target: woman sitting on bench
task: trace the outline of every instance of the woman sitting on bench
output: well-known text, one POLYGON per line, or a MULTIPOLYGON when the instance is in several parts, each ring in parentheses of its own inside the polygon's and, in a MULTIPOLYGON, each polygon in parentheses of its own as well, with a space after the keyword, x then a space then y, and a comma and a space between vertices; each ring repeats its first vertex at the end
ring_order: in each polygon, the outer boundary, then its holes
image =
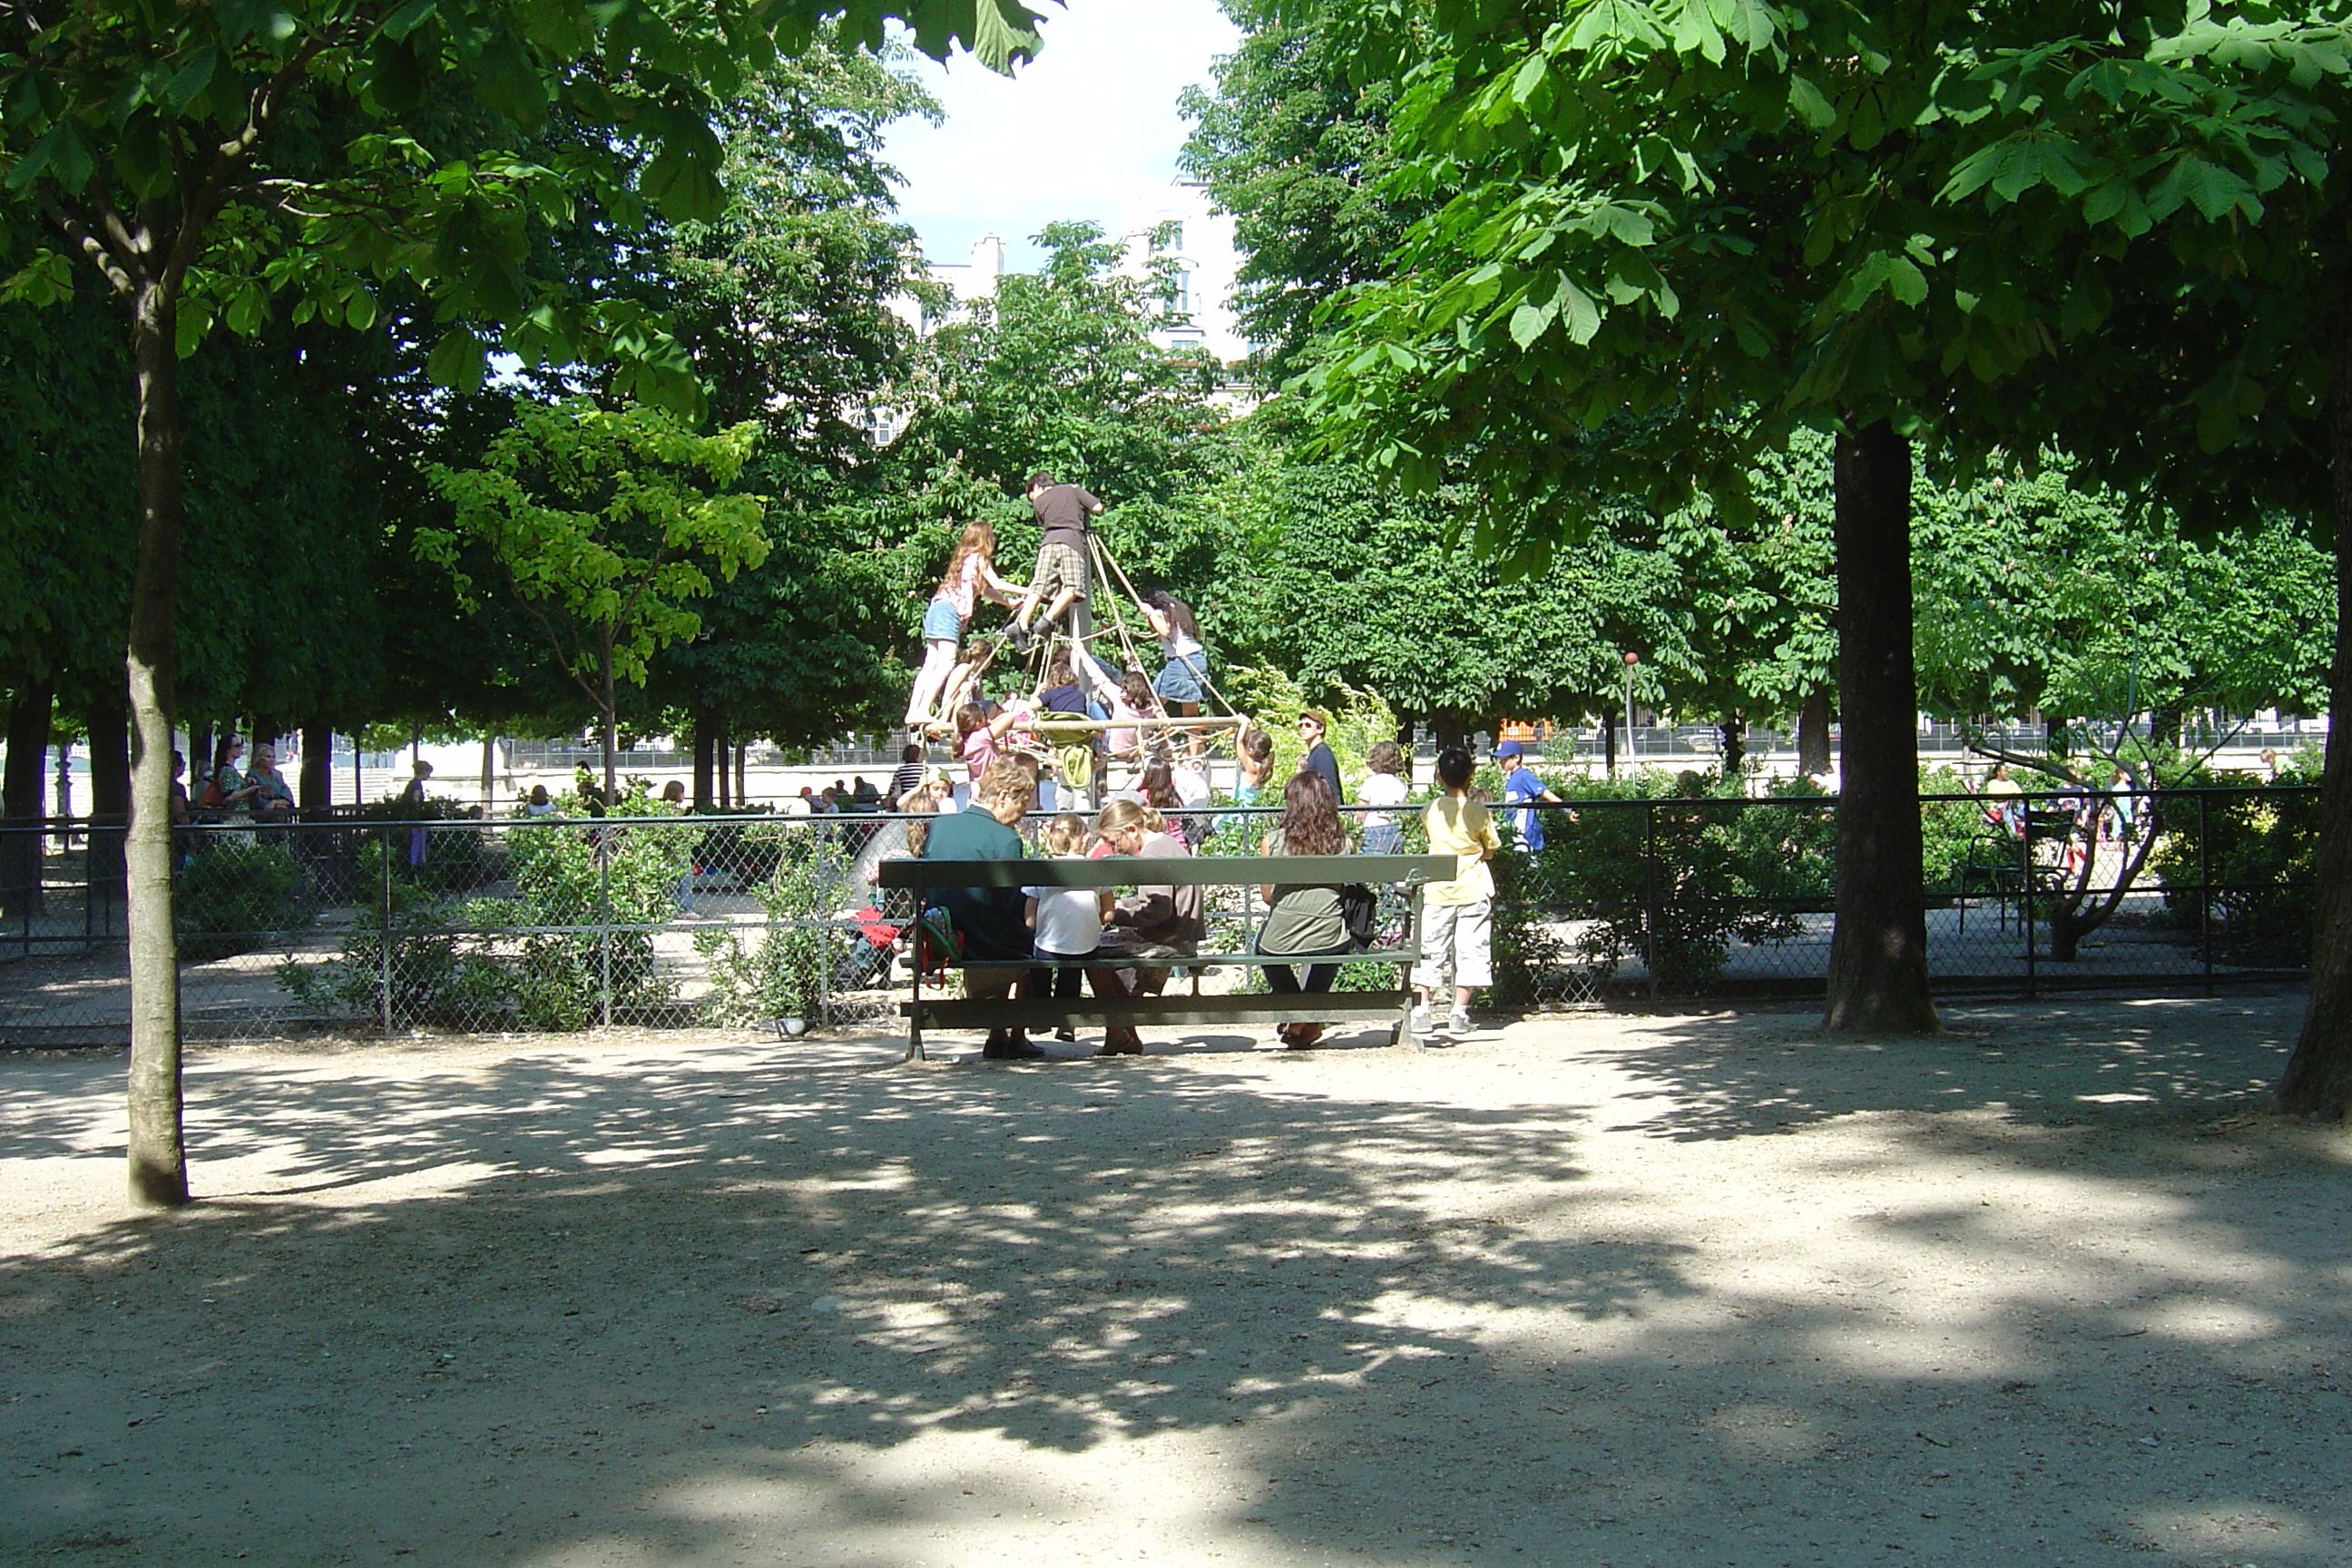
MULTIPOLYGON (((1339 882, 1261 886, 1258 890, 1269 909, 1259 931, 1255 949, 1260 954, 1305 957, 1343 954, 1352 948, 1344 916, 1339 882)), ((1260 852, 1267 856, 1339 855, 1348 849, 1348 835, 1338 816, 1337 800, 1320 773, 1300 771, 1285 786, 1285 810, 1277 828, 1265 837, 1260 852)), ((1273 992, 1284 994, 1328 992, 1341 966, 1332 963, 1307 965, 1303 985, 1294 966, 1270 963, 1264 969, 1273 992)), ((1317 1045, 1328 1026, 1318 1022, 1294 1022, 1282 1026, 1279 1036, 1288 1048, 1304 1048, 1317 1045)))

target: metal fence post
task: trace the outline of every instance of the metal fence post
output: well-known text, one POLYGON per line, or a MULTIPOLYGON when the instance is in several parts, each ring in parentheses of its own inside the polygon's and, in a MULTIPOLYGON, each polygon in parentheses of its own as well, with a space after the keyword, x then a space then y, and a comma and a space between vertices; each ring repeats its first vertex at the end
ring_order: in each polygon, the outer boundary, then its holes
POLYGON ((1644 963, 1648 971, 1650 997, 1654 1003, 1661 994, 1656 954, 1658 914, 1656 898, 1655 803, 1644 800, 1643 806, 1644 963))
POLYGON ((2025 995, 2029 1001, 2037 997, 2038 962, 2033 922, 2034 862, 2033 858, 2034 811, 2032 796, 2021 796, 2021 920, 2025 963, 2025 995))
POLYGON ((392 841, 386 837, 380 858, 382 866, 382 921, 380 944, 381 961, 380 990, 383 1026, 387 1035, 394 1029, 394 919, 392 841))
POLYGON ((612 846, 609 836, 611 830, 608 818, 599 824, 597 831, 597 860, 599 871, 599 928, 601 1010, 603 1026, 609 1029, 613 1023, 613 997, 611 979, 611 939, 610 863, 612 846))
POLYGON ((2213 994, 2213 951, 2211 923, 2212 889, 2210 863, 2210 826, 2208 808, 2209 797, 2205 791, 2200 790, 2197 796, 2199 807, 2199 828, 2198 837, 2200 944, 2205 989, 2209 995, 2213 994))

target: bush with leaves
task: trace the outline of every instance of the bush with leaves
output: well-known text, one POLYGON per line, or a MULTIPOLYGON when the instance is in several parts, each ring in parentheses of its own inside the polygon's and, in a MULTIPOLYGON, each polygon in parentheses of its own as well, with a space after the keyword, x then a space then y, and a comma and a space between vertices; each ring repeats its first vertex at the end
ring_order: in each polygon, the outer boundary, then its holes
POLYGON ((504 828, 514 895, 449 901, 429 883, 384 873, 383 842, 369 842, 361 852, 360 886, 378 890, 357 907, 351 936, 336 957, 323 964, 282 966, 278 984, 304 1000, 404 1024, 571 1030, 603 1021, 608 992, 613 1015, 646 1013, 672 1002, 677 983, 658 970, 651 929, 676 920, 679 890, 699 828, 641 795, 625 797, 594 825, 517 818, 504 828))
POLYGON ((270 838, 240 833, 208 835, 181 876, 175 906, 179 955, 184 962, 207 962, 255 950, 268 935, 301 930, 309 925, 316 911, 304 891, 300 870, 289 846, 270 838))
MULTIPOLYGON (((2150 864, 2165 885, 2165 918, 2173 925, 2195 930, 2200 923, 2199 885, 2201 870, 2213 885, 2211 919, 2215 956, 2236 965, 2301 968, 2311 962, 2320 799, 2315 791, 2294 794, 2263 791, 2263 778, 2248 773, 2200 773, 2190 783, 2217 791, 2201 801, 2177 797, 2167 804, 2165 835, 2151 854, 2150 864)), ((2323 759, 2307 751, 2285 763, 2275 782, 2283 785, 2318 785, 2323 759)))
POLYGON ((843 916, 864 900, 851 879, 852 860, 827 835, 802 831, 782 843, 772 875, 751 889, 768 922, 750 948, 734 930, 713 928, 696 932, 696 947, 708 962, 712 990, 702 1005, 703 1016, 715 1025, 737 1025, 790 1016, 823 1021, 830 1016, 836 989, 855 989, 872 977, 848 967, 862 936, 843 925, 843 916))
POLYGON ((1558 967, 1560 943, 1604 973, 1629 956, 1646 960, 1661 990, 1700 990, 1720 975, 1734 941, 1755 944, 1784 941, 1802 933, 1805 910, 1829 908, 1835 816, 1819 791, 1805 791, 1821 804, 1770 805, 1724 794, 1719 780, 1648 771, 1624 777, 1580 783, 1573 808, 1545 811, 1545 848, 1530 856, 1518 845, 1515 824, 1507 827, 1497 916, 1499 950, 1507 911, 1523 948, 1514 962, 1558 967), (1555 936, 1549 928, 1565 921, 1578 928, 1572 939, 1555 936))

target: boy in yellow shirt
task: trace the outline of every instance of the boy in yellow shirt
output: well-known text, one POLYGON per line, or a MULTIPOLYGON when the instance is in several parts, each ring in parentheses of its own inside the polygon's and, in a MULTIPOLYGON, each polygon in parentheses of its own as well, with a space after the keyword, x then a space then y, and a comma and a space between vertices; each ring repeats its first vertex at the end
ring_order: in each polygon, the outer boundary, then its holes
POLYGON ((1433 1037, 1430 1003, 1450 962, 1455 994, 1447 1024, 1448 1036, 1465 1035, 1471 1027, 1468 1007, 1475 990, 1491 984, 1491 915, 1494 884, 1488 863, 1499 848, 1499 837, 1486 805, 1469 796, 1474 766, 1468 752, 1455 746, 1440 752, 1435 768, 1443 793, 1425 808, 1424 820, 1430 853, 1454 856, 1457 868, 1454 879, 1425 887, 1423 895, 1422 958, 1411 975, 1417 998, 1413 1031, 1427 1045, 1444 1044, 1433 1037))

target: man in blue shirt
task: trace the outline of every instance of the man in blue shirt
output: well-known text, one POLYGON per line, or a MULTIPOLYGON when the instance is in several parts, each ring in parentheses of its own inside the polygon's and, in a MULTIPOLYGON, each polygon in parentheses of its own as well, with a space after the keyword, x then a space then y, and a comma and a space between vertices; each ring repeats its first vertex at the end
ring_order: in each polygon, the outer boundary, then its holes
POLYGON ((1524 764, 1524 747, 1517 741, 1505 741, 1496 748, 1496 763, 1506 772, 1503 788, 1505 805, 1520 807, 1511 816, 1525 849, 1531 854, 1543 850, 1546 842, 1538 812, 1530 808, 1535 802, 1560 805, 1562 800, 1524 764))

